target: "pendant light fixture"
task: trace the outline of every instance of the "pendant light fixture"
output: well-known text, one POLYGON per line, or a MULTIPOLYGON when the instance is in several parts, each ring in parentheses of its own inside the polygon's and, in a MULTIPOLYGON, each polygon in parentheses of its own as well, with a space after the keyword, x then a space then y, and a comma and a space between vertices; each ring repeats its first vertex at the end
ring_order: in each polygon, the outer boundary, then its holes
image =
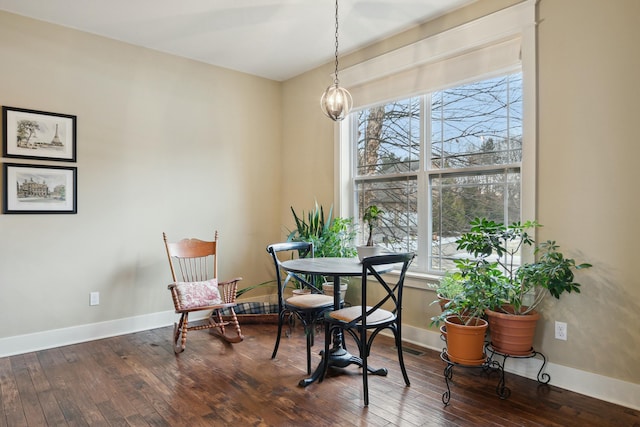
POLYGON ((320 101, 322 112, 334 121, 340 121, 344 119, 352 107, 352 99, 351 95, 346 89, 339 86, 338 71, 338 13, 338 0, 336 0, 335 5, 335 66, 334 83, 327 88, 323 94, 320 101))

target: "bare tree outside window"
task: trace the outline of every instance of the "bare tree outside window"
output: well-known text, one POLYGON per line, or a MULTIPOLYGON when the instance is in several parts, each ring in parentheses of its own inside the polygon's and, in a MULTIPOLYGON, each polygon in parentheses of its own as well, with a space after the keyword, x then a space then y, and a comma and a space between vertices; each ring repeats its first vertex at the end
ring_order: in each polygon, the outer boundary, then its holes
POLYGON ((435 92, 382 104, 355 112, 357 131, 356 151, 357 165, 354 183, 359 219, 366 207, 373 203, 385 211, 373 241, 392 250, 411 250, 427 254, 427 271, 444 271, 453 268, 452 259, 461 255, 456 252, 454 241, 467 230, 470 219, 481 216, 507 223, 520 220, 520 169, 522 154, 522 74, 516 73, 449 88, 435 92), (417 211, 419 206, 428 206, 428 212, 417 211), (428 203, 417 203, 424 196, 428 203), (419 180, 425 180, 424 185, 419 185, 419 180), (424 186, 424 195, 418 192, 424 186), (420 169, 422 157, 424 170, 420 169))

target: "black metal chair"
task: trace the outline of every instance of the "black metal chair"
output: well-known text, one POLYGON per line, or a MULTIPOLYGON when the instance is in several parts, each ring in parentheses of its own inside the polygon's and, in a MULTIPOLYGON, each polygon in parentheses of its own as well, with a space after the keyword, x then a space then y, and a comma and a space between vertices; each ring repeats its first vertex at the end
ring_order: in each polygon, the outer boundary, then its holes
MULTIPOLYGON (((404 280, 409 266, 415 256, 413 253, 399 253, 364 258, 362 263, 361 290, 361 304, 325 313, 325 345, 324 354, 329 355, 332 336, 337 328, 350 334, 357 344, 362 365, 364 400, 365 407, 369 404, 368 391, 368 367, 367 360, 374 340, 378 333, 385 329, 389 329, 393 332, 400 366, 405 383, 408 387, 410 383, 404 364, 402 349, 402 304, 404 280), (373 268, 379 265, 403 263, 396 284, 387 281, 373 268), (367 298, 369 294, 377 298, 373 306, 367 305, 367 298)), ((326 375, 329 364, 329 357, 324 357, 320 382, 326 375)))
POLYGON ((332 296, 325 295, 314 285, 315 279, 308 280, 293 273, 288 273, 282 268, 278 253, 285 252, 290 252, 292 257, 314 257, 313 244, 306 242, 285 242, 268 245, 267 251, 273 258, 278 286, 278 328, 276 340, 272 355, 272 359, 276 357, 280 342, 284 322, 286 317, 292 323, 296 316, 303 325, 306 338, 307 373, 311 374, 311 348, 314 342, 314 326, 322 319, 325 312, 333 309, 334 300, 332 296), (310 294, 295 295, 285 299, 284 292, 292 278, 310 290, 310 294))

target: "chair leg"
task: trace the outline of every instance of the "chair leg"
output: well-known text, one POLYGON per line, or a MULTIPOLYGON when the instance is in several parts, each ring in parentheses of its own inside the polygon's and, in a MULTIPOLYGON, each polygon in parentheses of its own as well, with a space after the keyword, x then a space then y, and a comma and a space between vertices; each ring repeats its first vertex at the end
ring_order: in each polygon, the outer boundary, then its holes
POLYGON ((184 351, 186 346, 187 331, 188 325, 188 313, 182 313, 180 317, 179 322, 174 324, 173 338, 174 342, 174 353, 178 354, 184 351), (181 339, 181 344, 177 344, 179 339, 181 339))
POLYGON ((276 356, 279 347, 282 331, 284 320, 286 313, 284 310, 279 313, 278 320, 278 327, 275 345, 272 354, 271 358, 274 359, 276 356))
POLYGON ((298 315, 293 312, 289 312, 289 315, 286 320, 287 320, 287 332, 286 330, 285 335, 288 339, 289 338, 291 337, 293 333, 293 329, 295 326, 295 322, 298 315))
POLYGON ((314 331, 315 325, 315 318, 312 316, 310 316, 305 323, 306 347, 307 372, 307 374, 311 374, 311 349, 314 344, 315 330, 314 331))
POLYGON ((363 392, 364 398, 364 406, 368 406, 369 402, 368 387, 368 361, 369 345, 367 342, 366 330, 363 328, 361 328, 360 339, 359 348, 360 346, 360 357, 362 361, 363 392))
POLYGON ((405 366, 403 356, 402 346, 401 333, 400 328, 393 330, 395 336, 396 346, 398 353, 398 357, 401 370, 406 386, 410 386, 410 382, 408 376, 405 366))
POLYGON ((215 310, 211 315, 210 321, 212 326, 211 333, 223 339, 229 343, 237 343, 243 341, 244 338, 241 332, 240 326, 236 315, 232 306, 230 309, 231 317, 231 321, 227 323, 234 325, 235 335, 227 335, 225 328, 225 322, 223 322, 222 316, 220 310, 215 310))
POLYGON ((243 341, 244 337, 242 334, 240 325, 235 312, 233 308, 231 308, 232 318, 232 324, 234 325, 237 338, 237 341, 236 341, 232 338, 233 339, 229 342, 237 342, 243 341))
POLYGON ((306 338, 307 366, 307 374, 311 374, 311 354, 312 348, 315 343, 315 330, 318 318, 317 317, 317 313, 308 313, 304 320, 304 326, 306 338))

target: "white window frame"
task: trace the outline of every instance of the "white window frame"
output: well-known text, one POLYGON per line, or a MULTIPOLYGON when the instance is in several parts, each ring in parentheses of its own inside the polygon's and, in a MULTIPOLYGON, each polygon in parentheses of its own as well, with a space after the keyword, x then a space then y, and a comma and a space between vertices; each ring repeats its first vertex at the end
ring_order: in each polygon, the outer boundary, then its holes
MULTIPOLYGON (((355 65, 340 72, 341 85, 347 88, 360 85, 367 85, 386 77, 419 67, 427 67, 431 64, 500 43, 517 37, 520 41, 520 55, 522 75, 523 117, 523 144, 521 178, 521 219, 536 219, 536 178, 535 174, 537 138, 536 125, 536 87, 535 0, 528 0, 516 5, 475 20, 468 23, 355 65)), ((352 157, 350 143, 352 137, 350 119, 337 123, 334 129, 335 176, 334 203, 340 216, 354 216, 352 176, 355 161, 352 157)), ((408 94, 389 94, 389 99, 408 94)), ((422 274, 428 279, 435 279, 438 277, 422 274)))

